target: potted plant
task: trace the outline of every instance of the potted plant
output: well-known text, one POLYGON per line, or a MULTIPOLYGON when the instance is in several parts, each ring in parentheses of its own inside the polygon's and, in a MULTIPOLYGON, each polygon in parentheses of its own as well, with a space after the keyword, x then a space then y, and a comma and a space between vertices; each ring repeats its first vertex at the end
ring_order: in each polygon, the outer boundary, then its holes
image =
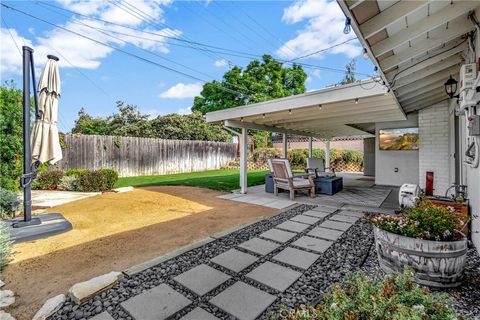
POLYGON ((462 231, 466 223, 460 219, 453 208, 436 206, 426 199, 420 199, 414 208, 406 209, 398 216, 385 215, 381 214, 372 216, 368 219, 373 223, 377 254, 380 266, 386 273, 400 272, 407 266, 411 267, 416 273, 416 281, 421 284, 436 287, 455 287, 461 284, 467 252, 467 240, 462 231))

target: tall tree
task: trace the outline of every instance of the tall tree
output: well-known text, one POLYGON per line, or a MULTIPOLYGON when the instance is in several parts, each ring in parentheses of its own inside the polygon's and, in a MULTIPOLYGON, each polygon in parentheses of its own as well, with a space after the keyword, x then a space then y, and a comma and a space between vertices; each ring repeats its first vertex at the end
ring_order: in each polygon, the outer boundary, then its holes
POLYGON ((75 121, 74 127, 72 129, 72 133, 80 134, 93 135, 108 135, 111 131, 107 120, 99 117, 95 118, 90 115, 82 107, 78 113, 78 117, 75 121))
POLYGON ((350 62, 345 65, 345 73, 344 77, 340 83, 339 84, 343 85, 355 82, 356 80, 356 75, 355 77, 356 71, 356 63, 355 59, 352 59, 350 62))
POLYGON ((279 62, 269 55, 264 55, 261 61, 255 60, 251 62, 244 68, 236 66, 224 74, 222 81, 213 81, 205 84, 199 96, 195 97, 192 110, 199 111, 203 114, 213 111, 279 98, 306 92, 305 81, 307 76, 300 65, 295 64, 291 67, 285 67, 279 62))

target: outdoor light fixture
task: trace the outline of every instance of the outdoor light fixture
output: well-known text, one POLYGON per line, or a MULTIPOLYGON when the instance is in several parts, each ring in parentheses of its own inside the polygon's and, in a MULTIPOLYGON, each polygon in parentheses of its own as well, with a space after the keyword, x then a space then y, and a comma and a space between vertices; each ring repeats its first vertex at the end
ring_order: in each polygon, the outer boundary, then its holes
POLYGON ((369 58, 368 53, 366 48, 363 48, 363 58, 366 60, 370 59, 369 58))
POLYGON ((322 110, 322 105, 320 103, 318 106, 319 111, 320 110, 322 110))
POLYGON ((450 98, 459 97, 457 96, 459 95, 455 96, 455 92, 457 91, 457 86, 458 82, 450 75, 449 79, 444 83, 446 93, 450 98))
POLYGON ((349 34, 351 31, 351 19, 348 17, 346 17, 345 24, 345 28, 344 26, 343 33, 345 34, 349 34))
POLYGON ((289 115, 291 115, 292 114, 292 110, 290 108, 289 110, 289 115))
POLYGON ((355 98, 355 104, 358 104, 359 100, 358 98, 355 98))

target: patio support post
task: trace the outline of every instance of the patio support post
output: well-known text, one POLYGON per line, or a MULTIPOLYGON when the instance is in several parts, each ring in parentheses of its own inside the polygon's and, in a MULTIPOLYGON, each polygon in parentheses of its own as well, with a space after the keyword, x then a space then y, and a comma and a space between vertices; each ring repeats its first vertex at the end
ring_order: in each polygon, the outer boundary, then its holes
POLYGON ((326 140, 328 141, 325 141, 325 147, 326 145, 325 152, 325 164, 326 170, 327 172, 331 171, 330 168, 330 140, 326 140))
POLYGON ((287 136, 284 132, 283 135, 283 158, 287 159, 287 136))
POLYGON ((308 157, 311 158, 312 158, 313 152, 313 138, 311 137, 309 137, 308 152, 308 157))
POLYGON ((247 162, 248 140, 248 129, 244 128, 242 128, 242 132, 239 138, 240 138, 240 193, 244 194, 247 193, 247 171, 248 167, 247 162))

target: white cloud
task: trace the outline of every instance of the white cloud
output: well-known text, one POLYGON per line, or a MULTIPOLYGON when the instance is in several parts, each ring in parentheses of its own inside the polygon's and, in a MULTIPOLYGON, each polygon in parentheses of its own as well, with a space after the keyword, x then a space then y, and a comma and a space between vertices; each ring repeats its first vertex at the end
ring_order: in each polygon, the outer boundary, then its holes
MULTIPOLYGON (((60 67, 69 68, 73 67, 88 69, 95 69, 99 67, 102 60, 112 53, 113 49, 78 36, 60 28, 55 28, 38 35, 30 32, 29 39, 22 37, 15 29, 9 29, 20 47, 25 44, 34 48, 36 65, 44 65, 47 54, 58 55, 60 67)), ((130 44, 146 49, 167 54, 169 50, 165 35, 172 36, 181 36, 181 30, 144 28, 140 26, 144 21, 129 19, 123 17, 120 23, 134 25, 141 29, 155 34, 147 34, 134 30, 87 19, 68 20, 61 26, 65 28, 107 44, 121 47, 130 44), (96 29, 103 29, 114 35, 116 39, 100 32, 96 29), (118 35, 119 32, 127 35, 118 35), (139 36, 147 39, 140 39, 139 36)), ((113 21, 120 18, 116 13, 115 6, 106 1, 98 1, 60 0, 61 4, 67 8, 78 12, 82 14, 100 17, 106 15, 105 19, 113 21)), ((21 72, 21 58, 16 47, 6 29, 2 28, 0 44, 1 50, 1 66, 2 74, 6 73, 17 74, 21 72)), ((158 21, 162 20, 163 11, 160 6, 169 4, 171 0, 164 0, 148 1, 144 0, 135 2, 135 6, 153 17, 158 21)))
POLYGON ((143 111, 142 112, 142 113, 148 115, 149 119, 153 119, 161 115, 163 115, 163 113, 162 113, 156 109, 148 109, 143 111))
POLYGON ((186 84, 182 83, 178 83, 160 94, 159 97, 164 98, 177 99, 192 98, 199 95, 203 88, 203 84, 198 82, 199 83, 186 84))
POLYGON ((188 108, 182 108, 178 109, 177 114, 182 115, 187 115, 192 113, 191 107, 186 107, 188 108))
MULTIPOLYGON (((354 37, 354 34, 344 35, 343 30, 345 21, 345 17, 336 1, 319 0, 300 0, 285 9, 282 19, 285 23, 292 24, 308 20, 306 26, 300 30, 295 38, 290 40, 285 43, 277 50, 277 54, 283 58, 290 59, 305 55, 343 42, 354 37)), ((357 41, 352 41, 311 57, 320 58, 327 54, 343 54, 350 58, 358 56, 362 51, 357 41)))
POLYGON ((214 62, 214 66, 217 67, 227 67, 229 64, 227 60, 225 59, 220 59, 222 60, 218 60, 214 62))
POLYGON ((23 45, 32 46, 32 43, 28 40, 19 35, 15 29, 11 29, 1 28, 0 63, 0 74, 2 74, 2 79, 5 74, 16 74, 22 72, 22 55, 19 51, 23 45))
POLYGON ((320 69, 316 69, 310 74, 316 78, 320 78, 321 74, 321 73, 320 69))

